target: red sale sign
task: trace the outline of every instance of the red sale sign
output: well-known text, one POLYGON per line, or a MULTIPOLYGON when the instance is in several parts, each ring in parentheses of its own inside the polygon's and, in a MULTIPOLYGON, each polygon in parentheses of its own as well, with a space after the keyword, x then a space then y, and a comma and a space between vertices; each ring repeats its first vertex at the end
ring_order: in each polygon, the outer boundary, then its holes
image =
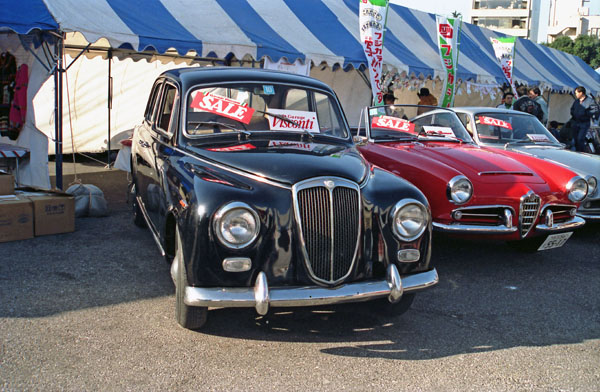
POLYGON ((379 116, 377 117, 373 117, 371 126, 374 128, 386 128, 395 130, 400 131, 414 133, 415 125, 409 121, 400 118, 388 116, 379 116))
POLYGON ((507 129, 512 130, 512 128, 511 124, 505 121, 498 119, 490 117, 484 116, 478 116, 479 123, 483 125, 496 126, 507 129))
POLYGON ((212 94, 204 94, 198 91, 190 106, 193 108, 209 112, 239 121, 245 124, 249 123, 254 112, 254 109, 243 105, 238 102, 228 98, 212 94))

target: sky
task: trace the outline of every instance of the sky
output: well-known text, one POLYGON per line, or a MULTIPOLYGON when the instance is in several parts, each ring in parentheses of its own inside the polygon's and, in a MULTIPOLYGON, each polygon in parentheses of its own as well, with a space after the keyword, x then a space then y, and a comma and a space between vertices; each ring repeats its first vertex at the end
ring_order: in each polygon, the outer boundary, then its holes
MULTIPOLYGON (((389 0, 393 3, 426 12, 449 16, 455 11, 461 12, 464 22, 470 22, 470 12, 472 5, 472 0, 389 0)), ((547 42, 546 36, 549 14, 550 0, 541 0, 540 19, 538 38, 538 42, 547 42)), ((600 15, 600 0, 591 0, 586 4, 590 9, 590 15, 600 15)))

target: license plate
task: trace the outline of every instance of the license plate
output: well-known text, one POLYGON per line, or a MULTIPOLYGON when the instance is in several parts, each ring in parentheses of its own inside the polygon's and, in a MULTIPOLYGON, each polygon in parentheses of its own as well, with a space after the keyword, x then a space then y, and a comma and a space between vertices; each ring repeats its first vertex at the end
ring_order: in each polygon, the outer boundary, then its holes
POLYGON ((573 233, 574 232, 567 232, 565 233, 553 234, 548 236, 538 249, 538 251, 556 248, 563 246, 573 233))

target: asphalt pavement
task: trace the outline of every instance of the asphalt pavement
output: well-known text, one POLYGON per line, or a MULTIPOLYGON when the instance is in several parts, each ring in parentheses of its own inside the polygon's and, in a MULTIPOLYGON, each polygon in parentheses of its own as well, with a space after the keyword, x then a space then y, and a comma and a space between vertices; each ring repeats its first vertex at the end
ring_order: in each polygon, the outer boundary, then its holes
POLYGON ((600 225, 588 225, 573 235, 563 248, 528 254, 499 243, 479 243, 435 237, 432 263, 439 269, 440 285, 416 296, 412 309, 399 318, 380 315, 367 303, 325 307, 276 310, 261 318, 251 309, 210 309, 207 327, 198 333, 180 328, 174 318, 174 289, 168 269, 148 231, 134 227, 124 191, 111 198, 109 217, 76 219, 76 232, 0 244, 0 391, 50 390, 73 391, 188 391, 208 390, 231 391, 330 391, 599 391, 600 383, 600 225))

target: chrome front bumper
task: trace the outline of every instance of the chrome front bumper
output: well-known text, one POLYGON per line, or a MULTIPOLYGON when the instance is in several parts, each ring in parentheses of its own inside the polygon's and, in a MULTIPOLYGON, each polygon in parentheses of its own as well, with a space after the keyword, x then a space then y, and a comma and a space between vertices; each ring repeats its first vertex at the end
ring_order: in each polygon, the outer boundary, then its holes
MULTIPOLYGON (((436 231, 451 233, 478 234, 506 234, 515 232, 519 229, 514 226, 509 227, 505 225, 476 225, 454 224, 443 224, 434 222, 433 226, 436 231)), ((542 223, 535 226, 536 230, 544 232, 552 232, 572 230, 580 227, 585 224, 585 220, 578 215, 566 222, 558 223, 554 223, 551 225, 544 224, 542 223)))
POLYGON ((255 307, 258 314, 265 315, 271 306, 276 307, 311 306, 363 301, 387 296, 390 302, 399 302, 404 292, 411 292, 421 290, 437 284, 439 279, 435 269, 424 272, 401 277, 395 265, 389 265, 386 280, 378 280, 350 283, 338 287, 328 288, 315 286, 297 287, 269 287, 265 272, 259 272, 254 287, 242 288, 233 288, 223 287, 215 288, 185 287, 184 303, 189 306, 224 307, 255 307))

